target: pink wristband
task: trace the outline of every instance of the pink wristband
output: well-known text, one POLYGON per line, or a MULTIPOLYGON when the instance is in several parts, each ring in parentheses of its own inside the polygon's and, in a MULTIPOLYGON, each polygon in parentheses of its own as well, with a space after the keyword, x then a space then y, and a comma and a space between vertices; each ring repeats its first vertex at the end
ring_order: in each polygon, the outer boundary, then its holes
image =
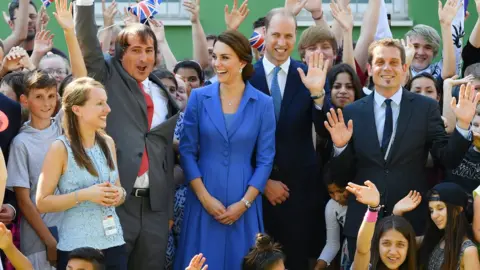
POLYGON ((369 223, 373 223, 377 221, 378 217, 378 212, 375 212, 367 210, 365 215, 364 220, 369 223))

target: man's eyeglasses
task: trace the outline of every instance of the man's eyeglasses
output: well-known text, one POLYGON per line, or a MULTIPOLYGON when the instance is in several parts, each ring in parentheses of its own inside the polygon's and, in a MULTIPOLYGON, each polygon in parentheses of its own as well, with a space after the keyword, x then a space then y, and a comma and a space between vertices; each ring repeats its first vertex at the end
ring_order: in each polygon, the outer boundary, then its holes
POLYGON ((44 72, 51 74, 63 75, 67 75, 67 71, 64 69, 60 69, 48 68, 43 70, 46 71, 44 72))

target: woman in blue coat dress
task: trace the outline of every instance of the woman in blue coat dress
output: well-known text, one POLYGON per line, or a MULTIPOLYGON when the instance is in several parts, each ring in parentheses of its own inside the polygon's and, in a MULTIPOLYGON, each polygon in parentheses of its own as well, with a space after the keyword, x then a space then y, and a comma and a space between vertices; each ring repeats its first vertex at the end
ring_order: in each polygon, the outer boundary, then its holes
POLYGON ((218 76, 218 83, 192 91, 184 117, 184 132, 179 146, 182 166, 189 186, 186 197, 181 237, 175 260, 174 270, 185 270, 194 254, 201 253, 208 259, 209 270, 241 269, 242 258, 247 254, 255 242, 255 235, 263 230, 262 201, 260 194, 263 190, 271 171, 275 152, 275 130, 276 124, 272 99, 251 86, 247 81, 253 72, 251 50, 248 40, 237 31, 226 31, 219 36, 214 46, 213 57, 215 70, 218 76))

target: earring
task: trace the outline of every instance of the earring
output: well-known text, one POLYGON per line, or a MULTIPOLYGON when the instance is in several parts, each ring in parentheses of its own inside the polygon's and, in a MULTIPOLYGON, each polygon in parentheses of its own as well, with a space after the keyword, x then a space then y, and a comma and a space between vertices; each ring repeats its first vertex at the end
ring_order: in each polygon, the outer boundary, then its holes
POLYGON ((240 68, 239 72, 242 73, 243 72, 243 68, 240 68))

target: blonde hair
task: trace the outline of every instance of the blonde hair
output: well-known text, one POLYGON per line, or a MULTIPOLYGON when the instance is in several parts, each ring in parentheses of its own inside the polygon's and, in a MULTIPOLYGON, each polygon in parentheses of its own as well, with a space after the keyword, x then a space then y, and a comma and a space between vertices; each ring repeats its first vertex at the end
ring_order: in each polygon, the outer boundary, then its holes
MULTIPOLYGON (((78 118, 72 110, 73 106, 83 106, 88 100, 90 95, 91 89, 98 88, 104 89, 104 86, 99 82, 91 78, 85 77, 74 80, 69 84, 68 84, 65 90, 62 100, 62 107, 65 114, 63 118, 63 126, 66 136, 69 140, 75 161, 80 168, 85 168, 92 176, 98 176, 98 173, 95 168, 92 161, 87 154, 83 146, 80 131, 80 127, 78 122, 78 118)), ((108 146, 105 137, 106 134, 102 131, 96 131, 95 136, 95 140, 99 145, 106 158, 108 165, 111 170, 114 170, 114 163, 108 146)))
POLYGON ((321 26, 314 25, 309 27, 302 32, 298 45, 298 51, 302 59, 304 58, 306 49, 309 47, 321 42, 325 42, 325 41, 329 42, 332 47, 334 54, 337 54, 338 48, 337 42, 334 35, 331 30, 325 27, 321 26))

